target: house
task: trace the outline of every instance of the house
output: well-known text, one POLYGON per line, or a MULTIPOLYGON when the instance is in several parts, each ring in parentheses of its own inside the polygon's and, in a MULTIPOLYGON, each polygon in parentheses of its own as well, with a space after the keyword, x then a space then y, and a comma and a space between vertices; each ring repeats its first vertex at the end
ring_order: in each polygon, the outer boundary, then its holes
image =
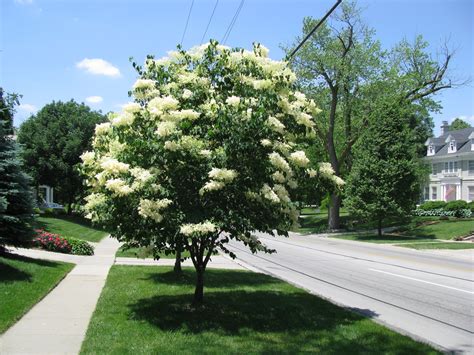
POLYGON ((464 200, 469 202, 474 200, 474 128, 467 128, 453 131, 449 131, 449 126, 446 120, 441 127, 441 134, 439 137, 429 138, 425 144, 427 147, 427 154, 424 160, 431 166, 431 172, 429 176, 429 182, 424 186, 423 193, 423 200, 439 200, 443 201, 464 200))

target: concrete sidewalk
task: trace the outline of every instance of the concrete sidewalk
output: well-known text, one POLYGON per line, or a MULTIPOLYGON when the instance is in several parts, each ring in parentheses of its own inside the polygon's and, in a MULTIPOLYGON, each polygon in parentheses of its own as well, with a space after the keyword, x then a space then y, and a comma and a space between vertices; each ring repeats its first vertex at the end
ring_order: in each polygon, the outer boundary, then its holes
POLYGON ((115 260, 115 254, 120 244, 116 239, 106 238, 97 245, 94 256, 85 257, 77 260, 77 266, 67 275, 63 281, 4 334, 0 338, 0 354, 78 354, 89 323, 109 271, 115 260))

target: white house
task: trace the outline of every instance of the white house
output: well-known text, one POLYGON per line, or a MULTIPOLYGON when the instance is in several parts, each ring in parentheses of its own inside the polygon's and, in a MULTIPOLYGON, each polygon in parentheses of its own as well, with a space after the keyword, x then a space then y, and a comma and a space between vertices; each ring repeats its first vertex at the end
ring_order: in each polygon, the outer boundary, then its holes
POLYGON ((446 120, 441 127, 441 136, 428 139, 425 144, 427 147, 427 154, 424 159, 431 167, 431 173, 429 176, 429 182, 424 186, 423 195, 423 200, 439 200, 443 201, 464 200, 469 202, 474 200, 474 128, 469 128, 453 131, 449 131, 449 126, 446 120))

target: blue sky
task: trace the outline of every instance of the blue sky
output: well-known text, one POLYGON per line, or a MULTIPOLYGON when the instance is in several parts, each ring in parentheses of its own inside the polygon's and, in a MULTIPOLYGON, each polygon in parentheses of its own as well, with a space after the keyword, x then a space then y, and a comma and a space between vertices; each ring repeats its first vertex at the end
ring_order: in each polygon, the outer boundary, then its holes
MULTIPOLYGON (((162 57, 181 40, 191 0, 64 0, 0 0, 0 85, 8 91, 24 94, 14 124, 19 124, 31 114, 53 100, 68 100, 72 98, 79 102, 85 102, 93 108, 104 112, 119 110, 121 105, 129 101, 127 94, 136 77, 128 58, 132 56, 141 64, 148 53, 162 57)), ((430 42, 433 54, 448 37, 456 53, 452 63, 451 75, 460 78, 474 77, 473 18, 473 0, 360 0, 359 5, 364 8, 363 17, 367 24, 376 30, 376 36, 387 49, 405 37, 410 40, 420 33, 430 42)), ((226 45, 250 48, 253 41, 261 42, 270 49, 270 58, 281 59, 284 55, 278 45, 292 43, 301 32, 302 19, 306 16, 320 17, 336 1, 332 0, 246 0, 226 45)), ((472 85, 446 91, 437 96, 444 108, 440 114, 434 114, 437 133, 441 121, 461 116, 474 125, 474 89, 472 85)), ((200 43, 216 0, 195 0, 183 46, 187 48, 200 43)), ((220 0, 206 37, 221 40, 241 0, 220 0)))

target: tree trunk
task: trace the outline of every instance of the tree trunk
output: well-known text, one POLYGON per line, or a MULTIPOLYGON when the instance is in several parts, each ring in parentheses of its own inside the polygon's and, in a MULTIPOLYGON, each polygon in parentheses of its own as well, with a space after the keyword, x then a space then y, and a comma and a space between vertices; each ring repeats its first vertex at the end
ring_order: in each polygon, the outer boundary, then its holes
POLYGON ((379 216, 378 221, 378 237, 382 237, 382 218, 383 217, 379 216))
POLYGON ((182 272, 181 261, 181 244, 180 242, 177 246, 176 251, 176 255, 174 267, 174 272, 176 273, 180 273, 182 272))
MULTIPOLYGON (((337 155, 336 150, 334 139, 334 135, 336 112, 338 101, 338 87, 336 86, 331 89, 332 94, 331 107, 329 118, 329 127, 327 135, 327 145, 329 160, 336 176, 339 176, 339 163, 337 155)), ((340 214, 341 197, 334 192, 331 197, 328 220, 328 225, 329 229, 340 229, 340 219, 339 212, 340 214)))
POLYGON ((331 194, 330 198, 329 215, 328 225, 330 229, 334 230, 335 229, 339 229, 340 227, 340 216, 341 198, 342 197, 337 194, 331 194))
POLYGON ((196 268, 196 284, 193 303, 195 305, 200 305, 203 303, 204 283, 204 267, 200 266, 196 268))

